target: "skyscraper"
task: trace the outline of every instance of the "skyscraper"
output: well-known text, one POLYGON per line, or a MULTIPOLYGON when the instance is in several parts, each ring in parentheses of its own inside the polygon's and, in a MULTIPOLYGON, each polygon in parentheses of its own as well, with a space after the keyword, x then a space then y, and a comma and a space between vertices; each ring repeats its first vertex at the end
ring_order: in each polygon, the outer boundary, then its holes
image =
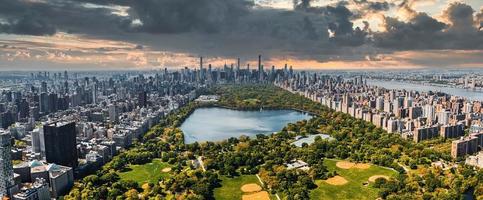
POLYGON ((40 112, 45 113, 43 114, 48 113, 49 113, 49 95, 47 93, 43 92, 40 95, 39 100, 40 112))
POLYGON ((117 110, 117 106, 114 104, 110 104, 108 109, 109 113, 109 120, 112 122, 118 122, 119 120, 119 115, 117 110))
POLYGON ((264 76, 263 67, 261 63, 261 55, 259 55, 258 60, 258 66, 259 80, 260 82, 263 81, 264 76))
POLYGON ((11 137, 9 132, 2 130, 0 130, 0 196, 3 197, 11 194, 10 190, 11 192, 12 187, 14 187, 14 178, 13 165, 11 159, 11 137))
POLYGON ((138 93, 138 106, 141 107, 146 107, 147 105, 147 92, 143 91, 142 91, 138 93))
POLYGON ((77 158, 78 160, 77 150, 75 122, 54 122, 43 126, 43 151, 47 162, 72 167, 74 168, 77 167, 77 158))

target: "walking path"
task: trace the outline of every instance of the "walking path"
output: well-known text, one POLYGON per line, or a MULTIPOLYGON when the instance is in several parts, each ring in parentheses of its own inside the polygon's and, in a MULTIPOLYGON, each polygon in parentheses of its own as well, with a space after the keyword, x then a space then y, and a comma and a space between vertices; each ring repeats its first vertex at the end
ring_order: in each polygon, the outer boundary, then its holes
MULTIPOLYGON (((256 176, 258 179, 261 185, 264 186, 264 182, 262 180, 257 173, 256 176)), ((275 195, 277 198, 277 200, 281 200, 281 199, 278 194, 277 192, 275 195)))
POLYGON ((204 166, 203 159, 202 161, 202 156, 198 156, 200 157, 197 157, 197 159, 203 171, 207 171, 206 170, 204 166))

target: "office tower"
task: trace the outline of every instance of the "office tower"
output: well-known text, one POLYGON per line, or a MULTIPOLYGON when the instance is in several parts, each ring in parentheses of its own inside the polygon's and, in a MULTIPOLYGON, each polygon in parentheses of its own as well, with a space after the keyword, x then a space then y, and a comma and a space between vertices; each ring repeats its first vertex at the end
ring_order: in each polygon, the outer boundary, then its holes
POLYGON ((14 178, 13 165, 11 159, 11 137, 9 132, 4 130, 0 130, 0 196, 3 197, 13 194, 11 193, 13 186, 14 188, 14 178))
POLYGON ((32 129, 31 135, 32 151, 35 153, 39 153, 41 152, 40 137, 41 133, 40 132, 44 130, 37 128, 33 130, 32 129))
POLYGON ((43 130, 43 142, 44 154, 47 162, 72 167, 74 168, 77 167, 77 161, 78 157, 77 152, 76 133, 75 122, 55 122, 48 124, 44 125, 43 130))
POLYGON ((263 67, 261 63, 261 55, 259 55, 258 60, 258 66, 259 80, 260 82, 263 81, 264 76, 263 67))
POLYGON ((236 67, 237 73, 240 69, 240 58, 238 58, 237 61, 237 69, 236 67))
POLYGON ((41 92, 43 93, 47 93, 48 92, 47 89, 48 91, 47 87, 47 83, 45 82, 41 82, 41 92))
POLYGON ((0 128, 6 129, 15 122, 14 121, 11 111, 7 111, 5 112, 0 113, 0 128))
POLYGON ((207 78, 210 83, 212 83, 213 79, 212 71, 212 67, 210 63, 208 66, 208 73, 207 78))
POLYGON ((67 94, 69 93, 69 85, 67 81, 65 81, 64 84, 63 88, 64 86, 64 93, 67 94))
POLYGON ((203 69, 203 57, 200 57, 200 71, 204 70, 203 69))
POLYGON ((18 113, 18 117, 21 119, 26 118, 29 116, 29 105, 26 99, 24 97, 19 104, 18 107, 19 115, 18 113))
POLYGON ((97 103, 98 95, 98 87, 96 83, 95 82, 92 88, 92 104, 97 104, 98 102, 97 103))
POLYGON ((48 105, 49 110, 48 111, 49 113, 58 111, 58 98, 57 94, 53 93, 52 93, 48 95, 48 103, 49 107, 48 105))
POLYGON ((39 107, 33 106, 35 107, 30 107, 29 110, 30 117, 34 119, 34 120, 38 120, 39 118, 40 112, 39 107))
POLYGON ((112 122, 118 122, 119 120, 119 115, 117 111, 117 108, 115 104, 111 104, 107 107, 109 107, 109 120, 112 122))
POLYGON ((200 57, 200 67, 199 80, 204 80, 203 64, 203 57, 200 57))
POLYGON ((44 93, 41 93, 39 98, 40 112, 46 114, 44 113, 49 113, 49 95, 47 93, 43 92, 44 93))
POLYGON ((140 93, 139 91, 138 98, 138 106, 141 107, 146 107, 147 105, 147 92, 143 91, 141 91, 140 93))

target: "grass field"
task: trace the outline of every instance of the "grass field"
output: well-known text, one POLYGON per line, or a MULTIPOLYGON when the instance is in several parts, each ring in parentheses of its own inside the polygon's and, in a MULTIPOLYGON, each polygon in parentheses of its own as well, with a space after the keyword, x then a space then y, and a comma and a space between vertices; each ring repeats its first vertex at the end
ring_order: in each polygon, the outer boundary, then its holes
POLYGON ((234 178, 230 178, 222 176, 221 178, 222 182, 221 183, 222 187, 214 189, 214 196, 216 200, 241 200, 242 198, 243 193, 240 188, 245 184, 253 183, 260 184, 257 177, 254 175, 242 175, 234 178))
POLYGON ((128 167, 132 170, 124 172, 118 174, 122 178, 120 179, 128 180, 132 180, 137 182, 141 185, 144 183, 148 182, 152 183, 156 183, 160 178, 169 176, 169 171, 168 173, 164 172, 161 170, 168 167, 172 167, 168 164, 164 163, 159 159, 155 159, 150 163, 149 163, 142 165, 131 165, 128 167))
POLYGON ((377 198, 378 194, 378 189, 374 188, 370 185, 366 186, 363 185, 364 182, 368 182, 369 177, 376 175, 394 176, 398 173, 392 170, 377 166, 371 165, 369 169, 341 169, 336 166, 337 160, 329 160, 327 159, 324 161, 330 171, 337 171, 338 174, 346 179, 349 183, 342 185, 331 185, 327 183, 323 180, 317 180, 316 183, 319 186, 310 193, 311 200, 334 199, 345 199, 372 200, 377 198))

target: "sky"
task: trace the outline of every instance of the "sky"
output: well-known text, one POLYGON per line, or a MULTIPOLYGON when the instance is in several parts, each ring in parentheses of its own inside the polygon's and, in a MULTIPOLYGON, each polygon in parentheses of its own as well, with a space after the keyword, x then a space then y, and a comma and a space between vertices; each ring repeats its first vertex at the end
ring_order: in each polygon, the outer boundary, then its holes
POLYGON ((200 55, 204 57, 205 63, 218 67, 234 64, 239 57, 243 67, 248 64, 255 66, 258 55, 262 54, 264 65, 280 67, 287 63, 297 69, 317 69, 326 70, 407 69, 430 68, 438 69, 483 68, 483 1, 478 0, 315 0, 83 0, 3 0, 0 4, 0 70, 128 70, 197 67, 200 55))

